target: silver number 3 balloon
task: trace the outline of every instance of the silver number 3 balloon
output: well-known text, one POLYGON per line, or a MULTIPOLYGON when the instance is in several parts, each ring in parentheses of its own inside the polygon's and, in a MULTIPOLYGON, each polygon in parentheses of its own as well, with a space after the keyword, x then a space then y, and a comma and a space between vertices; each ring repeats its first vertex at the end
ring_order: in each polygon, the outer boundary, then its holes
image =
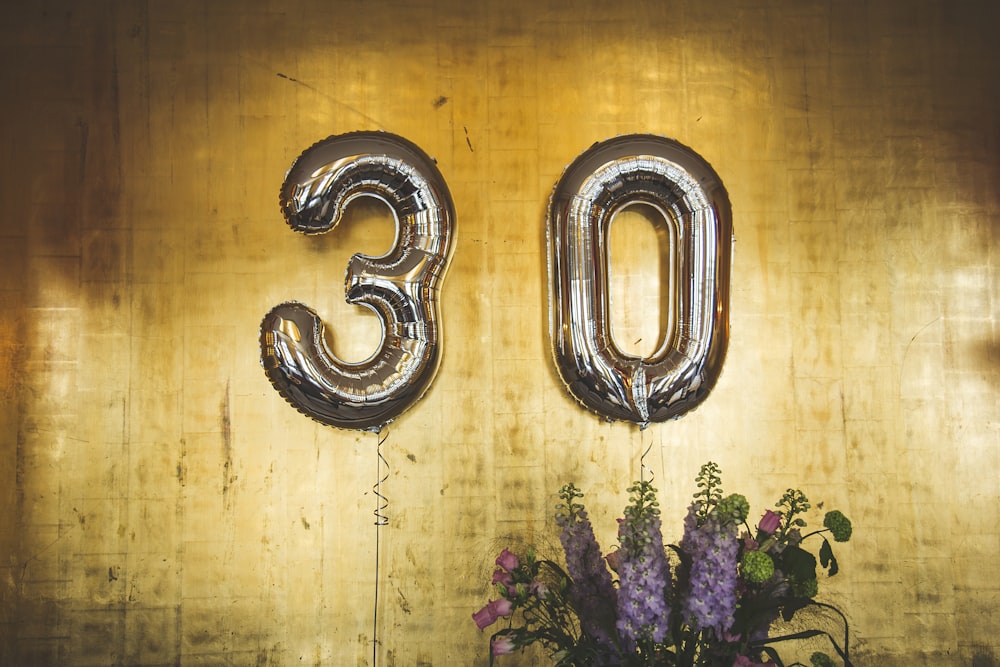
POLYGON ((547 233, 550 282, 549 291, 550 335, 556 366, 570 393, 588 408, 610 420, 628 420, 644 426, 679 417, 702 402, 720 375, 728 343, 728 310, 732 236, 731 210, 728 196, 717 174, 700 156, 675 141, 651 135, 626 135, 595 144, 567 167, 553 191, 549 204, 547 233), (616 213, 633 204, 646 204, 659 210, 671 240, 673 276, 670 303, 672 325, 658 348, 648 359, 622 353, 612 337, 609 317, 609 227, 616 213))
POLYGON ((441 352, 440 288, 451 254, 455 215, 450 193, 436 165, 419 147, 400 137, 384 132, 358 132, 330 137, 309 148, 293 163, 282 186, 280 201, 285 220, 293 230, 308 234, 326 233, 338 224, 346 207, 355 198, 369 195, 385 202, 393 212, 397 227, 395 244, 387 254, 377 257, 355 254, 348 263, 345 280, 347 302, 368 307, 380 317, 383 331, 380 348, 368 359, 358 364, 338 360, 326 343, 323 322, 313 310, 298 302, 285 302, 272 309, 262 320, 260 333, 261 363, 274 388, 293 406, 319 422, 336 427, 377 432, 423 396, 436 374, 441 352))

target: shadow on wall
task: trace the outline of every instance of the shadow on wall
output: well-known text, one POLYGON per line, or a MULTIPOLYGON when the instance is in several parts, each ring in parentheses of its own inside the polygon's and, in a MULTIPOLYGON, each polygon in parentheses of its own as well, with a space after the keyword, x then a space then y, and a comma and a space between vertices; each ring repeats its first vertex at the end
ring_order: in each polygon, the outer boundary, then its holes
POLYGON ((971 662, 972 667, 996 667, 996 661, 992 652, 986 649, 986 653, 980 653, 978 652, 974 654, 971 662))

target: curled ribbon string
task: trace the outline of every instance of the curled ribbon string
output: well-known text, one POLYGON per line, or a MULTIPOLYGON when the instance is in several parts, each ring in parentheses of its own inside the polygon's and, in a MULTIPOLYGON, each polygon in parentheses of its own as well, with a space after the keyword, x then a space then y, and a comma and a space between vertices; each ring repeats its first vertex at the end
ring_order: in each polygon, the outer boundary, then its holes
POLYGON ((377 446, 377 471, 378 479, 373 488, 374 493, 377 499, 377 506, 374 512, 376 526, 388 525, 389 521, 388 516, 383 513, 388 506, 388 499, 381 492, 381 485, 389 478, 389 466, 381 451, 381 447, 388 437, 388 426, 384 429, 384 435, 380 434, 377 446), (385 475, 382 474, 382 467, 385 466, 385 475))
POLYGON ((378 615, 380 548, 380 527, 388 525, 389 519, 385 511, 388 506, 388 499, 381 492, 382 484, 389 478, 389 465, 381 451, 381 447, 388 437, 388 426, 379 435, 377 446, 377 482, 372 486, 376 499, 376 507, 374 511, 376 531, 375 552, 375 585, 373 623, 373 658, 372 663, 373 667, 377 667, 378 631, 378 615), (383 465, 386 471, 383 475, 383 465))
MULTIPOLYGON (((645 473, 649 471, 649 480, 651 483, 655 476, 652 469, 646 465, 645 459, 651 450, 653 445, 652 439, 649 444, 643 452, 640 458, 640 481, 645 481, 645 473)), ((640 445, 641 443, 641 433, 640 435, 640 445)))

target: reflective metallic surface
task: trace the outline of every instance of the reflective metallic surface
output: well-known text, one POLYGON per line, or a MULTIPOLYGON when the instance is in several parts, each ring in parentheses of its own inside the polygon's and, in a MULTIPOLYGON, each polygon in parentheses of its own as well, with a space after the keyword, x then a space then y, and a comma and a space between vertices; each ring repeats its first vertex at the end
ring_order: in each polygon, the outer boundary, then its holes
POLYGON ((413 144, 400 137, 382 132, 360 132, 331 137, 307 149, 291 167, 281 190, 281 207, 286 221, 294 230, 307 234, 325 233, 337 225, 346 206, 356 197, 369 196, 383 200, 392 210, 397 223, 395 246, 381 258, 357 254, 349 261, 345 279, 347 302, 371 308, 382 321, 383 335, 379 350, 363 363, 347 363, 337 358, 326 343, 323 322, 313 310, 297 302, 285 302, 272 309, 264 318, 260 329, 261 362, 274 388, 298 410, 322 423, 342 428, 377 431, 417 401, 432 383, 440 359, 441 327, 438 295, 450 256, 454 225, 454 208, 446 183, 431 159, 413 144))
POLYGON ((717 174, 699 155, 673 140, 651 135, 626 135, 595 144, 568 166, 554 190, 549 203, 547 237, 548 241, 550 338, 557 368, 571 394, 590 409, 610 420, 628 420, 643 426, 679 417, 703 401, 719 377, 728 345, 728 309, 733 231, 729 198, 717 174), (642 358, 623 353, 610 334, 608 229, 616 213, 632 204, 648 204, 660 212, 673 240, 675 275, 670 304, 672 325, 660 347, 650 357, 642 358))

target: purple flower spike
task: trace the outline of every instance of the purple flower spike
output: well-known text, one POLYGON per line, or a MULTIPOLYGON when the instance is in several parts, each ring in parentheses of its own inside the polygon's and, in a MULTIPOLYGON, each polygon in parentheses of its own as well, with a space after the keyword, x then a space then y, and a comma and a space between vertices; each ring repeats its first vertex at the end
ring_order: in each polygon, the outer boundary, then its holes
POLYGON ((666 600, 670 581, 669 565, 664 549, 659 512, 655 498, 655 491, 649 482, 639 482, 630 489, 633 495, 624 520, 619 524, 619 562, 618 629, 629 650, 634 651, 640 644, 651 642, 660 643, 665 640, 669 627, 670 609, 666 600))
POLYGON ((689 579, 689 590, 683 605, 683 612, 687 621, 696 629, 713 629, 720 638, 733 627, 737 601, 737 562, 739 543, 736 526, 732 522, 722 526, 714 516, 710 516, 699 526, 697 519, 697 502, 691 506, 685 521, 685 534, 680 546, 691 558, 691 569, 689 579))
POLYGON ((610 647, 612 643, 609 631, 615 624, 616 592, 586 511, 582 506, 569 502, 569 513, 557 516, 557 522, 562 529, 560 538, 566 557, 567 570, 572 582, 569 592, 569 598, 576 608, 583 630, 601 644, 610 647))

